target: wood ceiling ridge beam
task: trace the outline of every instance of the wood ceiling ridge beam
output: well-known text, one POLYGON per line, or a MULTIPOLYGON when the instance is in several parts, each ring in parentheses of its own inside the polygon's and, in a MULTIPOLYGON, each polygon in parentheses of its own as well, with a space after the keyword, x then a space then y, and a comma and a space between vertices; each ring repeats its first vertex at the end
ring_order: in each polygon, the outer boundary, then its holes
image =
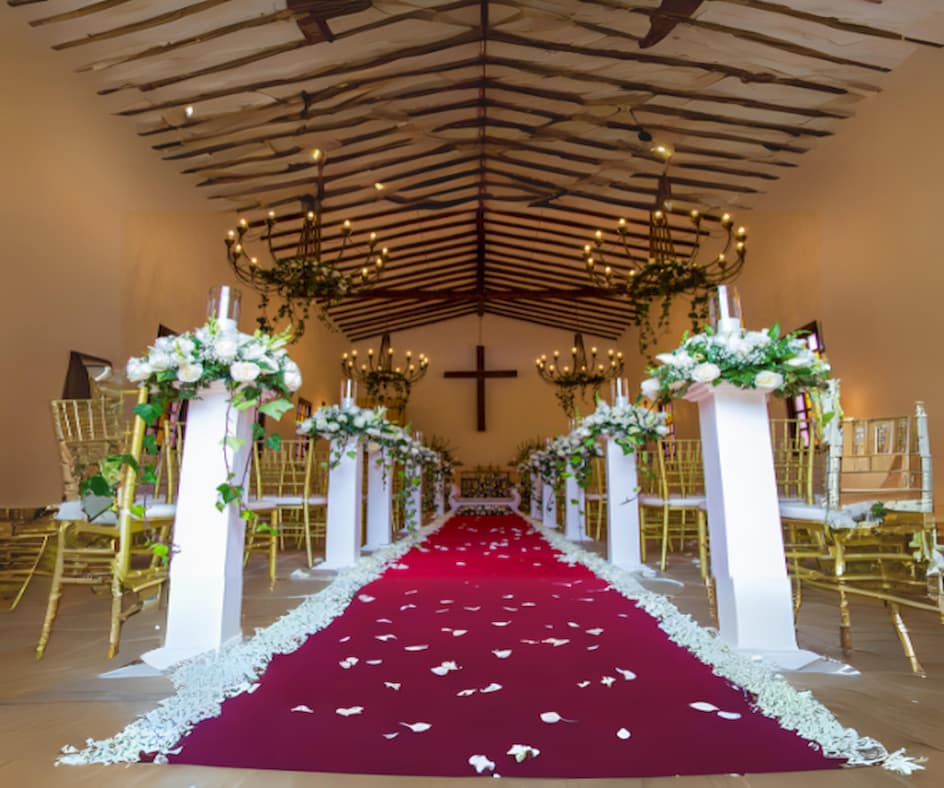
MULTIPOLYGON (((477 33, 473 30, 431 43, 427 42, 406 47, 361 60, 353 64, 337 64, 316 71, 283 78, 273 78, 221 88, 194 95, 180 97, 157 102, 144 107, 129 108, 118 112, 119 116, 132 116, 187 105, 196 105, 210 100, 239 94, 256 92, 278 87, 284 87, 302 82, 345 76, 354 73, 379 67, 393 61, 399 61, 435 54, 478 41, 477 33)), ((428 73, 428 69, 420 69, 421 73, 428 73)), ((212 2, 219 2, 228 0, 212 0, 212 2)))
POLYGON ((747 84, 776 84, 836 95, 844 95, 849 92, 846 88, 792 77, 782 77, 770 72, 754 72, 744 68, 706 61, 688 60, 684 58, 658 55, 644 52, 631 52, 620 50, 581 46, 546 40, 537 40, 516 34, 493 30, 493 39, 502 43, 523 47, 536 51, 546 50, 624 62, 633 62, 698 69, 710 73, 719 73, 729 77, 734 77, 747 84))
POLYGON ((91 43, 112 39, 131 33, 143 31, 169 23, 175 22, 225 4, 229 0, 202 0, 196 3, 138 21, 95 33, 89 34, 81 38, 58 43, 52 46, 53 50, 60 51, 91 43))
POLYGON ((866 62, 837 56, 824 51, 753 31, 674 13, 665 9, 633 8, 627 10, 631 13, 644 15, 650 18, 664 18, 676 24, 719 33, 795 55, 837 64, 885 73, 891 72, 889 68, 866 62))
POLYGON ((778 14, 839 30, 869 36, 939 48, 944 47, 942 43, 910 37, 898 32, 886 30, 868 25, 841 20, 837 17, 827 17, 787 6, 779 3, 769 2, 762 0, 719 0, 717 1, 742 6, 749 6, 756 9, 774 14, 778 14))

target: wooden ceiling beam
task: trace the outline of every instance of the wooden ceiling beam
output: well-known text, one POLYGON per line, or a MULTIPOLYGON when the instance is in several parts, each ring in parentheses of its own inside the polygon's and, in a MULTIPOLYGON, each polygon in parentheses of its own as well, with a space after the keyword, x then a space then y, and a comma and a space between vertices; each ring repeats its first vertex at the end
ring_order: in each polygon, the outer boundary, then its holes
MULTIPOLYGON (((315 71, 288 77, 273 78, 238 84, 150 104, 144 107, 132 108, 120 111, 118 115, 131 116, 188 105, 197 104, 242 93, 260 92, 272 88, 289 86, 303 82, 329 78, 342 78, 354 73, 413 58, 437 54, 479 41, 478 31, 473 29, 447 38, 405 47, 355 61, 332 65, 315 71)), ((422 69, 420 73, 429 73, 429 69, 422 69)), ((228 0, 208 0, 215 3, 228 0)))
POLYGON ((474 308, 467 306, 463 306, 450 311, 431 315, 427 314, 413 319, 402 319, 385 327, 374 327, 357 331, 352 330, 345 332, 351 340, 357 342, 379 336, 386 331, 392 332, 418 328, 452 319, 454 319, 475 313, 474 308))
POLYGON ((851 22, 834 17, 827 17, 781 4, 762 0, 719 0, 717 1, 742 6, 749 6, 768 13, 777 14, 858 35, 868 36, 911 43, 940 49, 944 44, 924 39, 910 37, 898 32, 878 28, 874 26, 851 22))
POLYGON ((517 34, 496 30, 491 38, 497 42, 529 49, 536 52, 561 52, 590 58, 620 62, 634 62, 671 67, 691 68, 735 78, 746 84, 776 84, 818 92, 839 95, 847 93, 846 88, 804 79, 780 76, 771 72, 755 72, 745 68, 714 62, 658 55, 647 52, 583 46, 548 40, 538 40, 517 34))

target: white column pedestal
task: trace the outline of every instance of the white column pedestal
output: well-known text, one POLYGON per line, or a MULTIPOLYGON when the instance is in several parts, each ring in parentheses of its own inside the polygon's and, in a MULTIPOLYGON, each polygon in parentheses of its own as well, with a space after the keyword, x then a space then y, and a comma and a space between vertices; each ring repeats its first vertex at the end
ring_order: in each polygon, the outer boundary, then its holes
POLYGON ((542 495, 541 500, 541 518, 542 524, 546 527, 555 529, 558 527, 557 514, 557 494, 556 489, 542 480, 541 491, 542 495))
POLYGON ((541 511, 541 504, 543 497, 542 487, 543 483, 541 477, 536 474, 531 474, 530 515, 532 519, 538 520, 542 520, 541 511))
POLYGON ((575 477, 570 477, 565 480, 565 537, 576 542, 589 541, 586 531, 586 517, 585 492, 575 477))
POLYGON ((605 445, 607 500, 607 557, 611 563, 629 571, 652 574, 653 570, 644 565, 641 558, 640 523, 638 501, 639 488, 637 474, 637 459, 635 451, 625 455, 622 449, 613 438, 606 438, 605 445))
POLYGON ((384 455, 382 447, 367 451, 367 527, 365 549, 374 550, 389 544, 391 540, 392 506, 391 477, 393 469, 384 467, 384 455))
POLYGON ((351 439, 338 446, 332 441, 330 457, 335 458, 340 453, 339 463, 329 470, 327 505, 327 515, 325 561, 317 566, 318 569, 337 569, 354 564, 359 556, 361 537, 362 470, 363 466, 362 447, 357 440, 351 439))
POLYGON ((766 400, 767 390, 741 389, 724 382, 718 386, 699 384, 691 388, 685 398, 698 404, 706 488, 712 574, 716 585, 720 637, 734 648, 762 655, 769 664, 793 670, 818 659, 816 653, 800 650, 796 643, 790 583, 786 570, 766 400))
POLYGON ((217 382, 189 403, 189 407, 173 538, 174 552, 170 565, 167 617, 163 646, 142 655, 142 661, 158 670, 241 639, 241 608, 243 580, 244 523, 235 504, 226 506, 222 512, 216 508, 217 486, 227 480, 225 452, 235 480, 243 480, 250 456, 255 409, 240 411, 229 406, 229 393, 222 382, 217 382), (224 449, 223 440, 227 434, 245 441, 237 450, 224 449))

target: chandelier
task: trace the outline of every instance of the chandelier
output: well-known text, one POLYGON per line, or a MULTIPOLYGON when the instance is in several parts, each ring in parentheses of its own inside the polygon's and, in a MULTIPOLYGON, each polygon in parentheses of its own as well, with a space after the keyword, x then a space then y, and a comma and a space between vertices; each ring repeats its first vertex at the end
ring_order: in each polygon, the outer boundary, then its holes
POLYGON ((659 331, 667 325, 673 297, 685 295, 690 301, 689 317, 697 330, 708 318, 709 292, 719 285, 734 280, 742 270, 746 255, 747 232, 744 227, 735 228, 732 216, 724 212, 719 221, 724 237, 723 247, 717 255, 703 262, 698 261, 703 239, 709 233, 702 227, 703 215, 697 210, 691 210, 688 216, 693 229, 687 231, 685 239, 680 241, 679 235, 684 232, 676 228, 674 239, 668 216, 674 211, 668 170, 672 151, 664 146, 659 146, 653 150, 665 158, 665 167, 659 179, 655 201, 649 215, 648 255, 641 254, 632 244, 639 235, 631 233, 625 219, 620 219, 617 225, 620 245, 628 265, 622 277, 606 262, 604 232, 597 230, 591 243, 584 246, 583 257, 588 275, 596 286, 625 297, 630 301, 633 313, 632 322, 640 328, 640 350, 644 353, 657 340, 659 331), (652 327, 650 309, 654 301, 662 301, 656 327, 652 327), (682 253, 676 251, 676 243, 688 248, 682 253))
POLYGON ((327 238, 323 236, 322 219, 324 196, 324 170, 325 156, 321 150, 315 148, 311 156, 317 167, 316 194, 302 196, 303 222, 294 252, 285 256, 283 247, 276 247, 276 239, 291 232, 274 232, 277 222, 275 211, 270 211, 264 221, 251 223, 244 219, 240 220, 235 230, 230 230, 225 240, 228 260, 238 278, 259 292, 262 316, 257 318, 260 328, 267 331, 273 327, 266 314, 271 299, 279 301, 276 320, 288 319, 296 339, 303 334, 314 302, 319 319, 329 325, 327 308, 340 302, 346 296, 380 276, 388 257, 388 248, 376 252, 377 234, 371 232, 365 244, 352 244, 352 222, 344 220, 337 234, 327 238), (244 240, 247 231, 264 226, 261 238, 267 242, 271 263, 264 265, 247 251, 244 240), (357 269, 342 270, 339 266, 349 250, 355 258, 363 255, 357 269))
POLYGON ((621 377, 624 365, 623 353, 607 350, 606 362, 597 360, 598 349, 592 346, 588 357, 581 333, 576 333, 571 351, 571 363, 562 365, 559 351, 555 350, 551 360, 545 354, 536 360, 536 367, 541 378, 557 387, 555 395, 568 418, 576 418, 576 398, 579 391, 581 399, 586 399, 588 393, 596 396, 601 386, 609 380, 621 377))
POLYGON ((394 411, 404 411, 410 395, 412 385, 424 377, 427 371, 429 363, 428 357, 421 352, 415 360, 411 351, 406 351, 403 366, 395 366, 395 354, 391 344, 390 335, 385 333, 382 337, 379 351, 375 354, 373 348, 368 350, 366 363, 359 360, 357 350, 342 354, 341 363, 342 372, 346 378, 357 381, 365 387, 369 399, 394 411))

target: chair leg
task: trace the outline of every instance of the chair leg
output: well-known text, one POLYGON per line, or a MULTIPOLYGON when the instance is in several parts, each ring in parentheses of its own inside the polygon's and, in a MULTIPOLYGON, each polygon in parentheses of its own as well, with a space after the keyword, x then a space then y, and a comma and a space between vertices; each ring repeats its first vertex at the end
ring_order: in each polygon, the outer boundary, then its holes
POLYGON ((701 577, 706 580, 710 575, 709 569, 708 546, 706 515, 704 511, 698 510, 696 514, 696 520, 698 544, 698 551, 701 577))
POLYGON ((713 624, 716 628, 719 626, 718 619, 717 597, 716 593, 715 580, 713 576, 709 574, 704 579, 709 608, 710 617, 713 624))
POLYGON ((668 508, 664 508, 663 513, 662 543, 661 550, 660 570, 664 572, 666 570, 667 562, 668 534, 669 524, 669 512, 668 508))
POLYGON ((48 542, 48 535, 42 537, 42 541, 35 560, 30 568, 26 579, 21 586, 15 598, 9 608, 9 612, 15 610, 25 593, 45 552, 48 542))
POLYGON ((848 596, 844 588, 840 585, 839 589, 840 599, 840 644, 844 654, 851 652, 853 647, 852 643, 851 620, 849 609, 848 596))
POLYGON ((306 553, 307 561, 307 567, 311 568, 313 564, 313 557, 311 533, 310 514, 310 508, 308 502, 306 501, 303 506, 303 520, 305 536, 306 553))
POLYGON ((900 607, 897 603, 892 602, 888 602, 892 620, 905 655, 909 660, 913 673, 922 677, 926 677, 926 673, 918 660, 908 631, 901 616, 900 607))
POLYGON ((122 612, 123 590, 121 581, 115 572, 112 582, 112 597, 110 631, 109 638, 108 658, 111 659, 118 653, 122 622, 122 612))
POLYGON ((47 645, 53 624, 57 614, 58 606, 62 593, 62 582, 64 567, 64 557, 66 538, 66 532, 69 524, 64 524, 60 529, 57 544, 57 553, 48 602, 41 633, 36 649, 36 661, 42 659, 47 645))
POLYGON ((269 534, 269 569, 270 591, 274 589, 276 579, 277 565, 277 553, 278 541, 277 537, 280 531, 280 520, 279 511, 277 508, 273 510, 271 518, 271 525, 275 532, 269 534))

